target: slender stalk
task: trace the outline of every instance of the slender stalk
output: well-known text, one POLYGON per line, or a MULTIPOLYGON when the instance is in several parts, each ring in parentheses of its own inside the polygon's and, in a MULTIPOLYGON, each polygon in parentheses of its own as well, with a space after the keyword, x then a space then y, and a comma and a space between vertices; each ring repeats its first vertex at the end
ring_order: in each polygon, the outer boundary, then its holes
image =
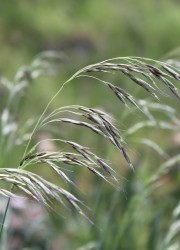
POLYGON ((28 150, 28 148, 32 139, 33 136, 41 121, 41 120, 46 112, 50 105, 53 101, 58 95, 66 84, 73 79, 73 75, 72 77, 62 84, 62 85, 56 93, 49 102, 42 113, 37 122, 32 132, 29 140, 25 149, 23 157, 24 158, 28 150))
POLYGON ((5 208, 3 219, 1 224, 0 233, 0 241, 1 239, 3 230, 5 222, 5 220, 7 213, 10 202, 10 198, 9 197, 5 208))
MULTIPOLYGON (((4 228, 7 215, 10 203, 11 198, 9 197, 5 207, 5 209, 1 225, 0 232, 0 244, 4 249, 5 241, 4 239, 6 239, 5 235, 6 231, 4 233, 4 228)), ((10 192, 12 192, 14 188, 14 184, 12 184, 10 190, 10 192)))

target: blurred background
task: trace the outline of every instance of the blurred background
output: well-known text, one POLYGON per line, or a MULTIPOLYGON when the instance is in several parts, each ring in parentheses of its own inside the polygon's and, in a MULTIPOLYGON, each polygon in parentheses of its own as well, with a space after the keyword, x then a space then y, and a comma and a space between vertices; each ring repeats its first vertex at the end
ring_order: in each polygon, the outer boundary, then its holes
MULTIPOLYGON (((13 83, 17 80, 17 71, 26 68, 44 51, 50 51, 58 55, 58 64, 54 65, 55 70, 41 75, 31 83, 21 105, 21 110, 14 116, 21 126, 30 118, 35 119, 39 117, 47 103, 57 91, 60 85, 79 69, 87 65, 118 56, 131 56, 146 57, 158 60, 162 60, 168 56, 169 52, 176 51, 180 44, 180 2, 176 0, 108 0, 56 0, 6 1, 0 0, 0 78, 13 83)), ((10 227, 8 249, 15 250, 28 249, 77 250, 100 249, 134 250, 157 249, 164 249, 164 239, 168 234, 172 220, 172 212, 178 203, 180 195, 179 183, 180 177, 177 163, 170 172, 161 179, 157 186, 149 190, 144 189, 145 182, 158 168, 162 164, 170 158, 178 154, 180 146, 180 134, 167 130, 163 131, 153 128, 141 130, 127 138, 130 154, 134 162, 136 169, 135 173, 131 171, 117 152, 99 138, 93 137, 84 130, 73 129, 63 126, 60 132, 56 129, 54 133, 59 136, 76 140, 83 145, 89 144, 100 155, 111 161, 113 166, 119 173, 122 189, 118 190, 83 170, 73 172, 73 177, 81 191, 79 195, 84 202, 93 211, 87 212, 94 222, 95 227, 76 214, 67 215, 63 218, 54 213, 48 215, 46 211, 38 205, 27 201, 12 202, 12 214, 9 220, 10 227), (151 147, 145 146, 137 142, 139 138, 149 138, 158 143, 167 154, 159 154, 151 147)), ((140 120, 144 119, 140 112, 132 112, 130 117, 126 112, 106 89, 102 86, 89 79, 80 79, 69 84, 51 105, 50 110, 66 105, 75 104, 86 105, 90 107, 100 107, 116 116, 121 128, 123 132, 140 120)), ((16 167, 21 160, 25 146, 22 145, 12 149, 9 157, 4 161, 6 165, 16 167)), ((59 179, 47 169, 43 170, 33 170, 59 184, 59 179)), ((5 105, 7 94, 0 85, 0 113, 5 105)), ((171 98, 165 101, 178 111, 179 102, 171 98)), ((49 131, 38 134, 38 139, 52 138, 49 131)), ((129 80, 118 76, 115 80, 122 81, 122 86, 126 86, 129 80)), ((146 94, 135 91, 137 96, 147 98, 146 94)), ((56 147, 55 144, 48 147, 56 147)), ((59 214, 63 213, 60 209, 59 214)), ((171 248, 175 250, 180 248, 171 248)))

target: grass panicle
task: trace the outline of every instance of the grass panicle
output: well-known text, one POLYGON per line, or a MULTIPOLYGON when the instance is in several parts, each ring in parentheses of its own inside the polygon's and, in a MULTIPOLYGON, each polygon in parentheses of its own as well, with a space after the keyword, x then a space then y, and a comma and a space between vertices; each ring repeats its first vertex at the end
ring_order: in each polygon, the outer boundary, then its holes
MULTIPOLYGON (((176 98, 180 98, 179 90, 176 84, 180 79, 180 70, 166 62, 161 62, 145 58, 131 57, 119 57, 103 61, 83 68, 78 71, 63 84, 47 105, 36 123, 33 121, 26 123, 25 128, 21 130, 16 123, 15 114, 20 107, 19 103, 25 92, 35 79, 45 72, 51 74, 54 72, 52 63, 61 61, 63 57, 52 52, 45 52, 36 57, 32 64, 28 67, 21 68, 17 73, 14 80, 15 84, 4 81, 4 86, 8 88, 9 94, 7 104, 2 112, 0 132, 3 139, 1 140, 0 147, 2 154, 5 154, 7 148, 10 144, 9 153, 12 147, 27 142, 26 148, 19 165, 16 169, 3 166, 0 170, 0 181, 11 184, 10 191, 5 188, 1 188, 0 192, 3 196, 11 198, 16 195, 14 191, 15 187, 28 196, 38 201, 48 208, 53 208, 54 200, 66 208, 70 206, 74 208, 84 217, 89 220, 81 208, 82 202, 70 192, 63 188, 28 170, 27 168, 32 165, 40 166, 48 166, 66 183, 71 185, 76 188, 76 184, 71 179, 66 172, 68 165, 77 166, 85 168, 101 179, 111 184, 118 183, 117 173, 104 158, 97 155, 90 150, 88 146, 82 146, 77 142, 60 138, 50 139, 53 143, 63 143, 69 147, 69 151, 38 151, 38 145, 43 141, 38 141, 34 146, 31 139, 35 140, 38 132, 49 127, 53 124, 71 124, 72 128, 79 127, 84 127, 108 141, 118 149, 130 168, 134 170, 133 163, 129 155, 125 141, 126 137, 131 135, 140 129, 145 127, 149 127, 175 130, 179 126, 178 117, 175 110, 166 104, 161 103, 160 99, 165 90, 161 88, 161 82, 176 98), (91 107, 87 107, 79 105, 73 105, 61 107, 54 110, 50 114, 48 111, 51 104, 67 84, 80 77, 91 78, 96 82, 104 84, 108 89, 116 95, 122 105, 128 110, 128 114, 137 109, 144 113, 147 120, 135 124, 123 134, 116 125, 116 120, 105 111, 91 107), (129 80, 129 92, 120 85, 105 81, 99 77, 108 73, 115 74, 120 73, 129 80), (146 91, 147 95, 153 98, 154 101, 140 100, 135 97, 133 92, 134 84, 139 88, 146 91), (153 111, 164 113, 168 119, 158 121, 153 111), (32 125, 34 126, 32 132, 29 130, 32 125)), ((152 147, 163 155, 163 151, 150 141, 145 139, 141 142, 152 147)), ((164 172, 168 166, 162 166, 164 172)), ((158 177, 159 173, 154 178, 158 177)))

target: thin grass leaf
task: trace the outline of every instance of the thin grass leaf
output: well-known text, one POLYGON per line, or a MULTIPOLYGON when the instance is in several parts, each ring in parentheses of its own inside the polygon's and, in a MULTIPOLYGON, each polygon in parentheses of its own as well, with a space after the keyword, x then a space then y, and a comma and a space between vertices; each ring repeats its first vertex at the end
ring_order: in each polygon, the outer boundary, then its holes
POLYGON ((161 165, 153 176, 149 179, 148 183, 151 184, 152 184, 157 181, 160 177, 168 173, 176 163, 179 167, 180 161, 180 154, 177 155, 171 158, 161 165))
POLYGON ((150 147, 151 148, 161 156, 165 158, 168 156, 167 154, 158 144, 151 140, 146 138, 144 138, 139 141, 139 142, 150 147))

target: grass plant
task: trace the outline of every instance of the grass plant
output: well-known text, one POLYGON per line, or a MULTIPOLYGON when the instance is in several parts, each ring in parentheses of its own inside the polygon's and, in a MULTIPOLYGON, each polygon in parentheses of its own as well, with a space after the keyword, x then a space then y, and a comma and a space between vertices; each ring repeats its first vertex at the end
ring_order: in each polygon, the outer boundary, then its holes
MULTIPOLYGON (((67 210, 75 210, 94 225, 94 221, 87 215, 87 206, 70 190, 78 190, 77 185, 69 173, 69 166, 73 166, 74 172, 77 168, 85 168, 94 175, 111 185, 120 190, 119 176, 112 164, 89 146, 87 141, 86 145, 82 145, 77 141, 60 137, 56 137, 39 141, 36 138, 41 131, 50 131, 53 126, 59 127, 69 126, 69 129, 84 128, 95 137, 98 136, 103 143, 108 142, 119 154, 120 159, 124 161, 129 169, 136 175, 136 164, 131 157, 129 151, 129 146, 126 142, 128 137, 133 139, 133 135, 143 128, 149 127, 153 129, 179 131, 179 117, 176 109, 163 101, 170 99, 178 103, 180 98, 179 86, 180 76, 180 69, 174 66, 173 61, 162 62, 146 58, 132 57, 119 57, 107 60, 84 67, 78 71, 60 86, 56 93, 48 103, 38 120, 29 121, 21 128, 17 121, 17 117, 20 112, 22 100, 26 96, 26 92, 34 80, 42 74, 52 72, 54 68, 54 63, 61 61, 62 57, 52 52, 45 52, 35 59, 29 67, 24 67, 17 72, 13 84, 5 79, 1 79, 1 84, 6 94, 5 104, 1 108, 0 135, 0 150, 1 154, 0 165, 0 194, 8 199, 2 220, 0 234, 1 242, 10 201, 14 197, 23 192, 25 196, 42 204, 49 210, 55 211, 58 203, 67 210), (88 107, 81 105, 72 105, 59 107, 50 112, 51 103, 57 99, 67 85, 81 78, 87 81, 92 80, 96 83, 101 84, 119 101, 119 107, 124 107, 126 111, 126 117, 137 111, 143 114, 144 120, 140 120, 124 131, 119 127, 117 118, 102 108, 88 107), (62 180, 62 186, 56 184, 35 172, 31 171, 32 166, 50 169, 62 180), (20 145, 26 145, 19 164, 15 169, 7 165, 7 160, 12 151, 20 145), (129 80, 127 89, 119 83, 114 83, 113 77, 120 73, 129 80), (56 150, 50 151, 39 150, 39 145, 48 142, 56 144, 56 150), (134 94, 134 89, 138 87, 145 96, 145 100, 134 94)), ((143 197, 149 195, 161 178, 171 170, 180 160, 179 153, 163 163, 145 183, 144 192, 136 195, 130 202, 130 207, 122 219, 122 229, 118 232, 114 242, 115 246, 113 249, 118 249, 119 240, 127 229, 127 222, 129 215, 134 216, 133 205, 143 201, 143 197)), ((173 241, 179 229, 179 204, 172 214, 172 221, 163 244, 166 249, 176 249, 177 243, 173 241)), ((153 149, 162 157, 168 158, 165 151, 157 143, 150 139, 140 137, 138 142, 153 149)), ((96 243, 88 243, 98 247, 94 249, 105 249, 102 242, 96 243)))

